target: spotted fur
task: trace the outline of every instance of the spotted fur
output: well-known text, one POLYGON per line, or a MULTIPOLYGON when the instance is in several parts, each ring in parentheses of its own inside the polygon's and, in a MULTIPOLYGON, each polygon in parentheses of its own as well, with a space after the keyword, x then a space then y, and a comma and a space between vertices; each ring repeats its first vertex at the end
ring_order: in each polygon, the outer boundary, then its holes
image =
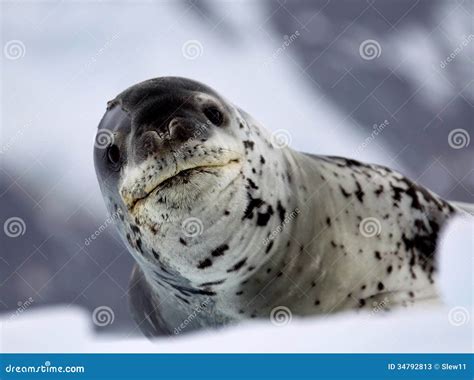
POLYGON ((119 162, 111 163, 106 150, 95 148, 94 158, 100 186, 109 210, 121 214, 118 230, 137 263, 131 279, 130 298, 133 313, 139 327, 149 336, 175 333, 205 327, 216 327, 250 318, 267 318, 273 308, 284 305, 295 315, 317 315, 348 309, 366 308, 381 300, 387 300, 389 307, 435 297, 436 265, 434 258, 437 239, 441 228, 448 218, 458 211, 450 204, 402 175, 387 168, 344 158, 315 156, 276 146, 268 132, 243 111, 233 106, 207 86, 182 78, 157 78, 131 87, 112 100, 99 126, 99 133, 107 131, 113 135, 113 143, 120 151, 119 162), (377 232, 371 236, 362 229, 367 221, 375 222, 377 232))

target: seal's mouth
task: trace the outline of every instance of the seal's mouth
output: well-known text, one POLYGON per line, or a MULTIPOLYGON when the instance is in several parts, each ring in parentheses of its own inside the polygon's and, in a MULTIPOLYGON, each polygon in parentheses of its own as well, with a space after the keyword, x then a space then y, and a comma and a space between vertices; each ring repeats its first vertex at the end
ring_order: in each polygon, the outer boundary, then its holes
POLYGON ((215 169, 222 169, 239 163, 240 159, 233 159, 224 164, 213 164, 199 165, 182 169, 171 175, 162 178, 154 184, 154 186, 148 189, 138 197, 137 197, 130 203, 129 208, 132 212, 138 204, 144 201, 153 194, 157 194, 160 190, 180 184, 187 184, 190 179, 195 175, 204 173, 215 174, 215 169))

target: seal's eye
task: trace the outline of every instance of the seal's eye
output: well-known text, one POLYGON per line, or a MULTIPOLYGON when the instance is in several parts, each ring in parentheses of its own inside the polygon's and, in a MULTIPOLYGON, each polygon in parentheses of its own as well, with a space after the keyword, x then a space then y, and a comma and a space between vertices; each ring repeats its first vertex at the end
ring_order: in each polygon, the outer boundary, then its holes
POLYGON ((108 147, 107 152, 107 159, 110 164, 114 167, 116 167, 119 165, 120 161, 120 151, 117 145, 112 145, 108 147))
POLYGON ((217 126, 223 125, 224 117, 221 111, 220 112, 218 108, 211 106, 206 108, 203 111, 205 115, 209 120, 210 121, 217 126))

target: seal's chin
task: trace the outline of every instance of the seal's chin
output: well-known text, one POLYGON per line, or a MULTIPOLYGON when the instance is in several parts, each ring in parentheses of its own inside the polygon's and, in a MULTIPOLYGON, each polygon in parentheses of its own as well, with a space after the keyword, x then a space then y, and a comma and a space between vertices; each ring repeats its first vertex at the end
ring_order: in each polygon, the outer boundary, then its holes
POLYGON ((180 204, 187 204, 201 196, 203 192, 209 193, 210 192, 214 193, 223 191, 235 180, 239 173, 241 164, 239 160, 235 159, 223 164, 219 164, 196 166, 178 171, 176 174, 162 180, 153 188, 142 197, 136 199, 131 208, 132 212, 144 205, 150 201, 155 201, 159 203, 173 203, 173 208, 180 204))

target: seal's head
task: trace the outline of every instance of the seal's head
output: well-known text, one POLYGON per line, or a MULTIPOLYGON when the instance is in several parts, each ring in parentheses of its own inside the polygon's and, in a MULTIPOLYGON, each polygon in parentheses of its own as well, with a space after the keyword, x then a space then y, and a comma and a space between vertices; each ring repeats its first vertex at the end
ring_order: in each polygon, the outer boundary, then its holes
POLYGON ((98 129, 94 152, 95 166, 101 189, 110 213, 120 217, 119 230, 145 274, 166 276, 171 273, 192 282, 218 278, 238 261, 239 256, 218 260, 213 260, 230 249, 230 236, 248 216, 256 208, 255 201, 249 211, 249 192, 258 189, 258 176, 263 177, 263 164, 270 158, 258 153, 272 145, 267 138, 262 138, 260 131, 251 127, 245 114, 225 100, 209 87, 188 79, 172 77, 165 77, 145 81, 129 88, 110 101, 98 129))

